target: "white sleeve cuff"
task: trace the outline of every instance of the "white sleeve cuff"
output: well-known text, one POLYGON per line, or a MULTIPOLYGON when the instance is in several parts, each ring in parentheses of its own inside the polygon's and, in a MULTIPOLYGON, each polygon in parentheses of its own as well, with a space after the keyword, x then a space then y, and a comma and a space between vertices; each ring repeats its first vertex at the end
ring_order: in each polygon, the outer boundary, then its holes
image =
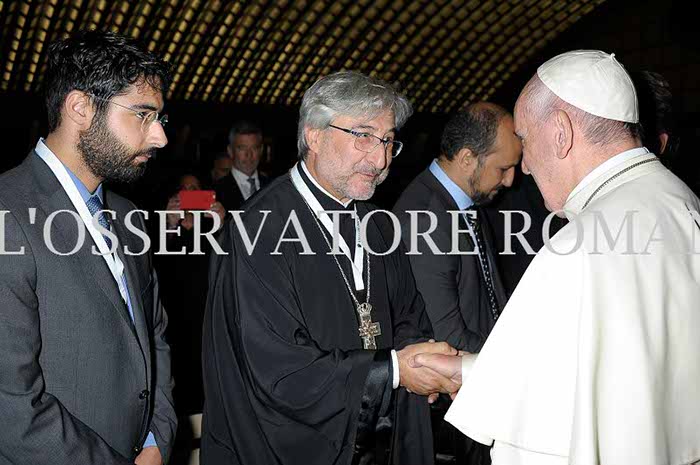
POLYGON ((470 374, 474 364, 478 356, 478 353, 465 353, 462 357, 462 384, 464 385, 467 379, 470 374))
POLYGON ((399 364, 397 355, 396 351, 392 349, 391 351, 393 380, 392 383, 393 389, 397 389, 399 387, 400 379, 399 368, 399 364))

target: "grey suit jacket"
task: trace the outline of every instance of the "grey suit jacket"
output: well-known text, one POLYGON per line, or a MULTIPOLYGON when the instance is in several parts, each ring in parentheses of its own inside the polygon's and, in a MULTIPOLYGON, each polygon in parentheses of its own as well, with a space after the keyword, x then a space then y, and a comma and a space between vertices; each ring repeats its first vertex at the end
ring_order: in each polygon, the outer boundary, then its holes
MULTIPOLYGON (((158 285, 148 253, 136 256, 125 255, 121 250, 124 244, 137 253, 143 249, 144 242, 127 228, 124 221, 127 213, 135 208, 131 202, 109 191, 105 191, 105 208, 115 210, 114 231, 119 239, 120 258, 124 264, 134 316, 134 323, 103 258, 90 252, 95 243, 86 230, 84 245, 73 254, 63 256, 53 253, 44 242, 44 227, 49 215, 60 210, 75 211, 70 199, 46 163, 32 152, 20 166, 0 176, 0 323, 0 417, 3 423, 0 435, 0 464, 21 463, 63 465, 133 463, 149 431, 153 431, 163 458, 168 461, 177 421, 173 409, 169 349, 163 337, 167 320, 159 299, 158 285), (23 249, 22 254, 10 254, 23 249)), ((56 214, 50 229, 52 245, 60 252, 69 252, 75 247, 83 224, 67 212, 56 214)), ((139 231, 144 229, 143 219, 136 213, 131 221, 139 231)))
MULTIPOLYGON (((473 353, 479 352, 495 323, 489 304, 488 294, 477 255, 435 255, 421 237, 417 239, 417 248, 421 255, 409 255, 410 260, 417 287, 423 298, 437 340, 446 341, 455 348, 473 353)), ((456 202, 428 168, 413 180, 401 195, 394 208, 394 212, 399 218, 402 230, 402 238, 407 249, 410 249, 410 217, 407 210, 431 211, 437 215, 437 226, 431 237, 440 251, 446 253, 453 248, 451 233, 452 217, 448 212, 458 210, 456 202)), ((492 238, 483 213, 476 209, 481 222, 487 256, 491 267, 492 280, 499 310, 505 306, 506 296, 496 265, 492 238)), ((459 251, 471 251, 475 248, 468 233, 460 233, 459 238, 459 251)), ((430 224, 427 214, 418 214, 418 232, 428 231, 430 224)), ((460 220, 460 230, 467 230, 466 221, 460 220)))

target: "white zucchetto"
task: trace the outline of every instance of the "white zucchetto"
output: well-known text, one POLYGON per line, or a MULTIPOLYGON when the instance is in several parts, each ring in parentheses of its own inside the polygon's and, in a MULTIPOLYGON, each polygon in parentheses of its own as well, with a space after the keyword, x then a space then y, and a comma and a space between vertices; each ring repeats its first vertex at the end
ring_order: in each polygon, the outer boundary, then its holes
POLYGON ((537 73, 540 80, 556 95, 564 101, 586 112, 603 118, 632 123, 639 123, 639 116, 637 96, 631 79, 621 64, 616 60, 614 55, 592 50, 576 50, 559 55, 549 60, 538 68, 537 73))

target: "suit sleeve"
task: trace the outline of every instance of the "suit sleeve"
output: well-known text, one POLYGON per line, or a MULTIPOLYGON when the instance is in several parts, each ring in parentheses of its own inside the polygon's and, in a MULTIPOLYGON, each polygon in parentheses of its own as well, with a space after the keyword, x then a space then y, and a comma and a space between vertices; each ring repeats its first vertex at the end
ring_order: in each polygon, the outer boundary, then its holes
MULTIPOLYGON (((435 255, 424 239, 418 238, 417 245, 418 255, 407 255, 415 278, 416 286, 425 303, 425 308, 431 322, 436 340, 448 342, 451 346, 461 350, 472 352, 479 351, 484 341, 480 335, 468 329, 460 310, 460 298, 469 298, 466 291, 462 290, 462 297, 458 288, 459 255, 435 255)), ((449 235, 437 229, 430 237, 434 240, 437 247, 441 252, 448 252, 451 248, 449 235)), ((407 217, 402 217, 402 238, 406 248, 410 247, 410 236, 411 232, 407 217)), ((429 219, 426 215, 418 215, 418 231, 427 231, 429 219)))
POLYGON ((171 369, 170 349, 165 339, 165 330, 167 326, 167 315, 162 305, 159 293, 159 287, 157 277, 153 270, 154 293, 153 312, 154 320, 153 343, 155 365, 154 369, 155 379, 153 416, 150 427, 154 435, 165 464, 169 459, 177 426, 177 419, 174 407, 172 394, 173 384, 171 369))
MULTIPOLYGON (((96 433, 66 410, 59 400, 46 390, 39 358, 41 347, 39 305, 36 292, 37 280, 36 268, 31 248, 19 224, 10 211, 0 221, 0 232, 4 239, 4 249, 0 254, 0 355, 0 417, 4 423, 0 437, 0 458, 11 463, 23 463, 65 465, 96 463, 103 464, 128 464, 133 463, 115 451, 96 433), (24 253, 20 255, 9 255, 7 251, 15 251, 24 246, 24 253)), ((8 211, 0 202, 0 211, 8 211)))

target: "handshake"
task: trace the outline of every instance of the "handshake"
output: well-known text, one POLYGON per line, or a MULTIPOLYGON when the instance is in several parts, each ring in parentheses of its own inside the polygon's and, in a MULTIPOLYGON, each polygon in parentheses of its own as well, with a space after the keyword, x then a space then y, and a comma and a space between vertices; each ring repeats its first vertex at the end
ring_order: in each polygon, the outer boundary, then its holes
POLYGON ((433 403, 441 392, 448 394, 453 398, 460 389, 462 381, 462 357, 463 353, 453 348, 445 342, 437 342, 430 340, 429 342, 412 344, 397 352, 399 365, 400 385, 404 387, 410 392, 421 395, 427 395, 429 403, 433 403))

